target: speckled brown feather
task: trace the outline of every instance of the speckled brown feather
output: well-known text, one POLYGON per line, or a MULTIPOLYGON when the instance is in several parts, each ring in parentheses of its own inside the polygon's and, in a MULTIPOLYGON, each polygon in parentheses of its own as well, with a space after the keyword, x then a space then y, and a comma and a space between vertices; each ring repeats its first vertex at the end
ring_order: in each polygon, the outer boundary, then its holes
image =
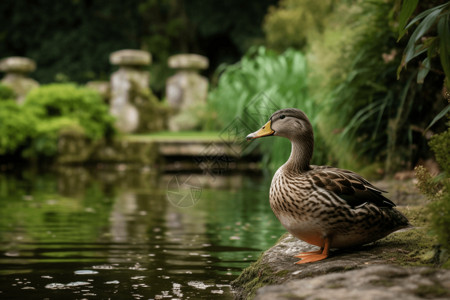
POLYGON ((336 194, 348 202, 353 208, 368 203, 372 203, 379 207, 393 207, 397 206, 393 202, 382 195, 386 191, 379 189, 356 173, 346 170, 330 167, 320 167, 312 166, 312 168, 309 172, 316 186, 323 188, 336 194))

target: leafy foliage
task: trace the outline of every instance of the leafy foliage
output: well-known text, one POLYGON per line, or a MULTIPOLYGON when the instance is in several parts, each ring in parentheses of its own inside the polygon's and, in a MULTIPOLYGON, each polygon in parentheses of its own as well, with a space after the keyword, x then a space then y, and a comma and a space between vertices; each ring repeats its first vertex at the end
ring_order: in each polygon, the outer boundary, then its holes
MULTIPOLYGON (((240 133, 239 137, 242 141, 246 135, 256 130, 266 123, 272 113, 281 108, 294 107, 301 109, 308 115, 313 125, 317 130, 317 115, 320 108, 308 97, 307 88, 307 72, 306 59, 300 52, 290 49, 279 55, 263 47, 251 49, 237 64, 224 67, 216 89, 211 92, 208 99, 211 110, 215 110, 220 129, 229 130, 235 130, 240 133)), ((264 155, 263 162, 271 171, 275 170, 289 158, 290 148, 288 140, 279 138, 273 138, 269 141, 265 140, 260 141, 261 149, 264 155)), ((318 164, 326 161, 322 137, 318 134, 315 139, 316 143, 313 161, 318 164)))
MULTIPOLYGON (((417 74, 417 82, 422 83, 432 68, 432 61, 434 57, 439 56, 442 70, 446 77, 444 81, 444 89, 448 91, 450 87, 450 2, 435 6, 422 12, 415 17, 406 25, 408 20, 416 9, 418 4, 418 0, 404 0, 399 17, 399 41, 413 25, 419 23, 410 37, 407 45, 404 50, 402 61, 397 70, 398 78, 402 69, 406 67, 409 62, 425 52, 427 53, 427 57, 421 62, 420 69, 417 74)), ((447 105, 433 120, 430 124, 427 129, 448 113, 450 109, 450 105, 447 105)))
POLYGON ((12 100, 0 102, 0 155, 21 153, 25 157, 33 157, 37 155, 50 157, 56 154, 60 134, 67 133, 79 135, 93 140, 111 136, 115 132, 113 126, 113 118, 109 115, 107 107, 103 102, 101 98, 94 90, 83 88, 70 84, 52 84, 34 89, 29 93, 23 106, 19 106, 12 100))
POLYGON ((33 157, 37 155, 51 157, 57 154, 58 146, 58 139, 62 133, 67 132, 81 136, 84 136, 85 130, 84 128, 80 126, 78 120, 67 117, 57 117, 46 120, 40 119, 36 127, 36 132, 30 147, 24 151, 24 156, 29 157, 33 157))
MULTIPOLYGON (((24 106, 29 109, 34 110, 40 119, 54 122, 55 119, 67 118, 75 120, 84 129, 84 133, 88 138, 97 139, 110 135, 113 131, 113 118, 109 115, 107 106, 96 91, 71 84, 50 84, 31 91, 27 96, 24 106)), ((59 123, 64 124, 68 122, 62 121, 60 122, 55 122, 55 125, 59 123)))
POLYGON ((434 153, 435 153, 436 159, 447 175, 450 176, 450 127, 446 131, 440 134, 434 135, 430 141, 430 145, 434 153))
POLYGON ((316 35, 321 33, 324 29, 324 23, 330 13, 331 13, 336 1, 334 0, 311 1, 305 0, 281 0, 277 7, 270 7, 263 24, 263 28, 266 35, 266 42, 269 47, 278 51, 282 51, 290 47, 301 49, 308 45, 308 40, 313 39, 316 35))
POLYGON ((446 86, 450 88, 450 28, 450 2, 435 6, 422 12, 415 17, 406 25, 407 21, 414 12, 418 4, 418 0, 405 0, 403 4, 399 17, 399 40, 406 34, 408 30, 418 23, 416 28, 409 38, 408 43, 405 48, 403 53, 402 62, 398 68, 397 75, 399 76, 402 69, 406 67, 411 60, 425 52, 427 53, 427 57, 422 62, 421 70, 417 74, 417 82, 422 83, 427 75, 431 68, 431 61, 437 54, 440 58, 442 68, 446 76, 446 86))
POLYGON ((34 137, 36 133, 36 129, 37 119, 35 115, 31 113, 31 111, 24 109, 20 106, 18 106, 14 100, 6 100, 4 101, 0 101, 0 155, 13 155, 15 152, 20 151, 29 145, 32 137, 34 137))
POLYGON ((446 249, 450 249, 450 129, 447 129, 447 131, 433 137, 429 144, 435 153, 436 159, 439 164, 443 169, 444 173, 436 177, 432 177, 428 171, 421 166, 416 167, 416 176, 418 179, 418 187, 431 201, 428 207, 429 211, 431 214, 431 227, 433 231, 437 236, 439 241, 446 249))
MULTIPOLYGON (((348 4, 341 4, 330 17, 323 35, 312 42, 308 56, 312 73, 310 79, 310 90, 314 97, 323 104, 324 109, 321 114, 321 133, 325 136, 333 156, 342 167, 361 170, 370 161, 374 168, 386 160, 384 169, 390 173, 400 168, 408 168, 419 158, 427 155, 428 147, 422 133, 433 117, 443 106, 442 100, 435 91, 441 88, 441 74, 430 74, 430 80, 422 85, 417 84, 413 79, 417 77, 418 68, 411 67, 399 81, 396 77, 396 69, 400 62, 399 48, 405 45, 397 43, 392 20, 395 10, 392 1, 378 1, 362 2, 358 1, 353 4, 348 14, 343 14, 348 4)), ((438 123, 436 128, 441 128, 442 123, 438 123)))
POLYGON ((0 84, 0 100, 11 99, 15 99, 15 94, 13 90, 7 86, 2 84, 0 84))
POLYGON ((443 190, 441 192, 440 198, 436 201, 431 203, 429 207, 432 215, 431 221, 431 225, 438 238, 438 240, 446 249, 450 249, 450 193, 450 184, 448 180, 444 184, 443 190))
MULTIPOLYGON (((306 0, 283 0, 276 9, 272 7, 264 23, 268 45, 272 45, 272 36, 278 41, 272 46, 280 51, 289 44, 306 51, 309 66, 308 83, 309 94, 320 106, 316 123, 330 150, 331 160, 342 167, 369 173, 383 169, 388 172, 393 172, 398 169, 411 167, 420 158, 428 157, 429 148, 423 135, 427 126, 436 115, 441 116, 446 112, 444 99, 438 91, 442 88, 442 72, 429 72, 427 81, 418 83, 415 79, 424 75, 423 65, 410 64, 398 81, 396 69, 401 63, 401 54, 407 45, 405 41, 397 42, 399 27, 406 26, 408 16, 415 11, 419 13, 441 4, 441 0, 436 0, 419 3, 416 10, 410 7, 401 11, 399 0, 380 1, 322 1, 311 6, 306 0), (397 22, 396 17, 399 12, 401 21, 397 22)), ((443 122, 436 118, 432 130, 439 133, 443 128, 443 122)), ((436 56, 430 62, 430 66, 436 69, 436 56)), ((429 31, 427 35, 432 35, 434 31, 429 31)))

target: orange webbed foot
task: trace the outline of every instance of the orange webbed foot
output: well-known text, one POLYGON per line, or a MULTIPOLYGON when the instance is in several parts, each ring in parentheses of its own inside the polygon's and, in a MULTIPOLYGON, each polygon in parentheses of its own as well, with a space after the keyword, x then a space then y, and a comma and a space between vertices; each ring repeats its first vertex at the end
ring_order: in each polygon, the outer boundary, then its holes
POLYGON ((294 256, 294 257, 299 258, 303 258, 303 257, 312 255, 317 254, 321 254, 323 252, 323 248, 320 249, 315 251, 305 252, 300 253, 294 256))
POLYGON ((294 264, 302 264, 319 261, 324 259, 328 257, 330 241, 329 238, 325 238, 323 247, 320 250, 308 252, 304 252, 297 255, 295 257, 300 258, 302 259, 294 264))
POLYGON ((324 259, 328 257, 328 255, 323 253, 319 254, 311 254, 307 256, 306 256, 299 261, 294 264, 302 264, 319 261, 324 259))

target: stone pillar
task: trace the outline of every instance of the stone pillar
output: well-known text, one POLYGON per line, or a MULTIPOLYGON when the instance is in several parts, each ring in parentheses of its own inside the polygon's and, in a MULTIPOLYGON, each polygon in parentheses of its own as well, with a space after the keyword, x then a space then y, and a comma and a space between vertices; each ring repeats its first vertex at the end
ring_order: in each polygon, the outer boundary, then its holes
POLYGON ((28 92, 34 88, 38 87, 39 83, 33 79, 27 77, 27 74, 35 70, 36 69, 36 65, 34 61, 28 58, 24 57, 10 57, 0 60, 0 71, 7 73, 0 82, 5 85, 10 87, 16 94, 16 99, 19 104, 23 103, 28 92))
POLYGON ((180 54, 169 57, 168 64, 170 68, 177 69, 177 73, 166 81, 166 95, 167 101, 174 114, 169 121, 169 128, 174 131, 195 129, 199 125, 196 116, 195 110, 201 110, 206 103, 208 88, 208 80, 204 77, 198 74, 199 71, 208 68, 209 62, 207 58, 203 56, 195 54, 180 54))
POLYGON ((112 74, 110 80, 111 93, 110 104, 110 113, 116 117, 117 121, 116 125, 120 131, 125 133, 154 131, 163 129, 165 123, 163 117, 165 117, 165 113, 159 104, 157 99, 153 94, 149 86, 149 74, 146 70, 142 70, 142 67, 150 65, 151 61, 151 56, 149 52, 138 50, 127 50, 114 51, 110 56, 110 60, 111 64, 119 66, 119 70, 112 74))

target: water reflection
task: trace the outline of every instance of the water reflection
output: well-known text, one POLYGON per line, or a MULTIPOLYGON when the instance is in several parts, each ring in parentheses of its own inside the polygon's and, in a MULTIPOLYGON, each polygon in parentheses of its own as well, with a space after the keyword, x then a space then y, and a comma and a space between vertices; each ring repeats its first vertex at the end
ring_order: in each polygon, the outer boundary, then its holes
POLYGON ((102 167, 92 171, 81 168, 67 168, 51 174, 36 174, 24 172, 17 174, 0 174, 0 299, 83 297, 153 299, 172 298, 187 299, 209 298, 228 299, 232 298, 229 284, 243 268, 256 259, 261 251, 271 246, 283 230, 273 215, 268 204, 266 188, 269 184, 259 177, 237 174, 227 177, 185 174, 167 174, 160 176, 147 169, 133 169, 128 167, 119 172, 102 167), (192 206, 179 206, 168 200, 168 191, 174 191, 182 195, 188 191, 200 197, 192 206), (178 182, 188 182, 188 190, 180 189, 173 177, 178 176, 178 182))

